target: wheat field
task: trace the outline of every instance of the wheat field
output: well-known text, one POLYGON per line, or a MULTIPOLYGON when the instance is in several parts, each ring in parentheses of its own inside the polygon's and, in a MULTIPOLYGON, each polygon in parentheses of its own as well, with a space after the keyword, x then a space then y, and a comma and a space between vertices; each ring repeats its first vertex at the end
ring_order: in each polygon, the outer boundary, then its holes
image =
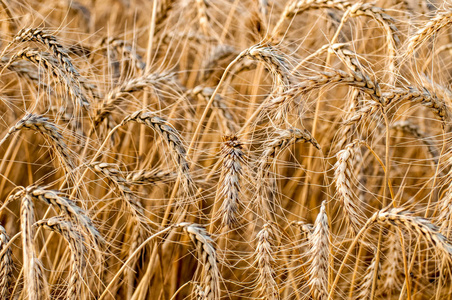
POLYGON ((263 299, 318 300, 347 299, 452 299, 452 1, 384 0, 373 1, 321 0, 0 0, 0 299, 121 299, 128 300, 225 299, 248 300, 263 299))

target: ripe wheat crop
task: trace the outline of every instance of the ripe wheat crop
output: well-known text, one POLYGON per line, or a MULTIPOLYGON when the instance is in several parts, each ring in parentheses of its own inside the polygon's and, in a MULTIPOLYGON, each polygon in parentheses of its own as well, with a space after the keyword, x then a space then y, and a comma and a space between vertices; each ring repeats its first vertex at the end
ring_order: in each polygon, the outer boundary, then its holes
POLYGON ((412 0, 347 1, 343 0, 0 0, 0 299, 165 300, 187 299, 208 300, 257 300, 452 299, 452 1, 412 0))

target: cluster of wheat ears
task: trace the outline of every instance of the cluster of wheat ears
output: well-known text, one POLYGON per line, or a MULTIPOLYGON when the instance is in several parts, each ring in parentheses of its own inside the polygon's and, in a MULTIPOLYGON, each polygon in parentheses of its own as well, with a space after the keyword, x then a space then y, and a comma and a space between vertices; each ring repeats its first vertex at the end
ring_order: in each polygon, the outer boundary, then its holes
POLYGON ((0 299, 125 299, 129 300, 216 299, 452 299, 452 61, 452 2, 415 0, 380 0, 376 2, 337 0, 78 0, 0 0, 0 127, 0 299))

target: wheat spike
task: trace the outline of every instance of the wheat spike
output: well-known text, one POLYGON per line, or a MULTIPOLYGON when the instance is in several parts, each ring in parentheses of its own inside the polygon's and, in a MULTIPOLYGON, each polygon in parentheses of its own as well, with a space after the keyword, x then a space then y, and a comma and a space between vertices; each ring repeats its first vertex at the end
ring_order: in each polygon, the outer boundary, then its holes
POLYGON ((309 271, 309 279, 308 283, 310 287, 314 299, 319 300, 326 299, 328 292, 328 281, 329 259, 329 234, 328 219, 325 206, 327 202, 323 201, 318 215, 314 224, 313 232, 309 235, 309 239, 311 247, 310 251, 311 263, 309 271))
POLYGON ((68 285, 67 295, 67 299, 73 300, 78 299, 80 294, 81 294, 82 284, 86 270, 86 264, 84 255, 85 249, 83 242, 85 241, 82 236, 71 222, 66 221, 60 217, 53 217, 53 218, 38 221, 35 225, 39 227, 44 227, 61 235, 67 242, 71 251, 71 272, 68 285))
POLYGON ((39 300, 43 298, 48 299, 48 289, 46 280, 41 263, 36 256, 36 251, 34 241, 34 236, 35 234, 33 226, 35 217, 34 216, 34 205, 31 196, 25 193, 22 194, 21 209, 21 225, 22 235, 23 253, 24 285, 28 299, 31 300, 39 300))
POLYGON ((198 256, 204 267, 203 291, 204 299, 211 300, 216 300, 220 299, 220 272, 219 272, 215 249, 211 238, 203 227, 197 224, 185 223, 180 223, 175 226, 183 228, 184 232, 188 234, 190 238, 195 245, 197 250, 198 256))
POLYGON ((90 165, 96 172, 104 175, 112 181, 123 195, 127 206, 131 212, 136 222, 145 228, 149 227, 148 226, 148 222, 144 212, 144 208, 130 188, 128 181, 124 177, 120 170, 118 165, 114 164, 105 163, 99 162, 94 162, 90 165))
POLYGON ((109 91, 104 98, 100 107, 97 111, 95 116, 94 121, 95 126, 97 126, 108 116, 117 108, 118 104, 120 104, 120 100, 131 93, 144 90, 145 89, 152 86, 157 87, 161 85, 175 85, 174 73, 165 73, 163 74, 153 73, 151 74, 132 79, 127 81, 121 85, 109 91))
POLYGON ((409 38, 406 49, 406 54, 409 55, 413 54, 416 49, 430 37, 442 28, 452 23, 452 11, 440 11, 428 22, 412 36, 409 38))
POLYGON ((190 180, 189 169, 188 163, 186 159, 186 151, 180 135, 174 127, 169 123, 165 120, 157 116, 153 112, 144 110, 140 110, 128 116, 121 122, 121 126, 126 124, 132 121, 145 125, 151 128, 160 134, 172 151, 174 159, 181 173, 187 181, 187 184, 190 180))
POLYGON ((11 281, 12 277, 13 266, 12 253, 11 249, 9 247, 8 243, 10 239, 9 238, 4 227, 0 225, 0 253, 4 253, 0 257, 0 298, 4 299, 8 298, 10 293, 9 290, 10 286, 9 285, 11 281))
POLYGON ((275 275, 274 264, 275 266, 274 252, 272 244, 273 239, 272 236, 272 231, 269 224, 264 224, 263 229, 257 233, 257 237, 258 243, 254 254, 255 256, 255 264, 257 265, 258 273, 257 283, 258 285, 260 296, 264 299, 268 300, 279 299, 278 285, 275 279, 275 275))
POLYGON ((224 136, 224 143, 221 151, 223 158, 223 166, 222 170, 223 174, 221 185, 220 195, 223 199, 222 205, 219 212, 222 217, 223 226, 231 227, 237 224, 238 220, 236 215, 238 211, 240 199, 240 178, 242 175, 242 165, 245 161, 244 158, 244 154, 242 150, 242 143, 238 140, 236 136, 224 136))
POLYGON ((26 193, 27 197, 33 198, 41 201, 49 205, 52 205, 56 207, 62 212, 75 221, 77 225, 79 225, 83 231, 88 236, 88 240, 95 241, 93 242, 100 244, 105 242, 103 238, 85 211, 74 203, 75 202, 66 197, 64 197, 60 191, 52 190, 47 190, 43 188, 31 186, 26 188, 26 193))
MULTIPOLYGON (((66 49, 57 41, 56 37, 50 34, 44 30, 40 28, 24 28, 18 32, 14 38, 13 42, 20 42, 35 41, 47 46, 53 53, 56 58, 63 69, 71 78, 76 84, 80 85, 80 82, 85 80, 78 80, 81 76, 74 66, 68 54, 66 49)), ((80 98, 81 105, 85 107, 89 107, 89 103, 87 99, 81 93, 80 98)))
POLYGON ((30 61, 31 62, 43 67, 49 72, 57 79, 57 82, 63 82, 63 85, 67 93, 77 101, 75 102, 86 108, 90 105, 87 99, 80 88, 81 85, 92 90, 92 88, 84 80, 82 85, 80 81, 81 80, 77 80, 58 65, 57 60, 46 53, 33 50, 29 48, 25 48, 20 50, 11 57, 10 62, 17 60, 18 58, 30 61))
POLYGON ((52 145, 57 149, 57 153, 62 157, 62 161, 70 170, 74 168, 68 148, 64 141, 63 137, 59 130, 54 123, 50 122, 49 119, 43 116, 34 114, 28 114, 25 116, 12 127, 10 128, 4 138, 0 141, 0 145, 4 143, 6 139, 14 133, 23 129, 27 129, 36 131, 41 133, 45 137, 52 141, 52 145))
POLYGON ((423 237, 437 249, 444 254, 447 259, 450 259, 452 254, 452 245, 446 237, 441 233, 437 227, 425 218, 414 216, 403 208, 394 208, 390 209, 386 209, 376 212, 369 220, 370 223, 377 223, 381 225, 392 225, 406 229, 423 237))
POLYGON ((343 207, 344 212, 348 218, 353 228, 356 229, 361 226, 359 205, 356 202, 355 195, 352 188, 353 170, 354 163, 353 158, 358 150, 359 141, 355 141, 347 146, 336 154, 337 160, 336 164, 334 166, 334 179, 336 186, 337 193, 343 207))

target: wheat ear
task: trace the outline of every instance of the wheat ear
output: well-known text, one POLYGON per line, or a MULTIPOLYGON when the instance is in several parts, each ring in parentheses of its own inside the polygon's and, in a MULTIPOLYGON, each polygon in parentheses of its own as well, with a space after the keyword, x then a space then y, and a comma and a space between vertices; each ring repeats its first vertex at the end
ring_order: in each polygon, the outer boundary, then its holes
POLYGON ((449 240, 439 231, 438 227, 433 224, 425 218, 414 216, 409 212, 401 208, 393 208, 391 209, 386 209, 376 212, 369 221, 372 223, 377 223, 381 225, 392 225, 406 229, 423 237, 444 254, 447 259, 451 259, 452 251, 452 246, 449 240))
POLYGON ((329 234, 328 219, 325 206, 327 202, 323 201, 318 215, 315 221, 313 232, 309 235, 309 239, 311 247, 310 251, 311 264, 310 264, 308 285, 310 286, 311 293, 316 300, 321 300, 326 299, 328 292, 328 281, 329 259, 329 234))
MULTIPOLYGON (((355 113, 349 118, 343 122, 343 125, 348 126, 354 125, 360 122, 365 120, 371 115, 375 113, 380 109, 380 105, 379 105, 375 103, 372 103, 365 105, 355 113)), ((344 139, 341 140, 344 141, 344 139)))
POLYGON ((156 19, 155 24, 158 25, 157 30, 161 29, 165 23, 166 20, 168 19, 172 9, 173 9, 174 4, 178 1, 174 0, 163 0, 158 2, 158 5, 156 15, 156 19))
POLYGON ((9 295, 9 285, 11 281, 13 268, 12 252, 8 245, 9 240, 9 236, 8 236, 4 227, 0 225, 0 253, 4 253, 0 257, 0 299, 8 299, 9 295))
POLYGON ((359 207, 356 202, 355 196, 352 189, 353 169, 354 164, 353 159, 356 153, 359 150, 358 145, 361 143, 358 141, 354 141, 336 154, 337 160, 334 166, 334 181, 336 185, 336 190, 344 211, 354 229, 358 229, 362 224, 359 218, 360 214, 359 207))
MULTIPOLYGON (((214 98, 213 106, 216 108, 222 122, 223 128, 228 130, 232 134, 236 132, 238 128, 238 126, 233 115, 230 111, 228 107, 225 105, 223 97, 217 93, 214 98)), ((206 102, 206 104, 212 95, 214 90, 209 87, 198 86, 184 93, 194 97, 200 98, 206 102)))
MULTIPOLYGON (((17 33, 13 40, 15 42, 24 42, 31 41, 38 42, 47 46, 53 53, 55 57, 64 70, 78 85, 86 80, 78 80, 81 76, 74 66, 68 54, 66 49, 57 41, 56 37, 50 34, 44 30, 40 28, 24 28, 17 33)), ((90 106, 88 101, 83 95, 80 100, 82 105, 86 107, 90 106)))
POLYGON ((310 76, 300 82, 293 85, 290 91, 291 92, 296 95, 303 95, 315 89, 322 87, 334 85, 347 85, 356 88, 370 96, 375 102, 380 103, 381 91, 380 86, 377 82, 372 80, 367 76, 363 75, 362 73, 351 70, 347 72, 340 70, 333 70, 329 72, 322 72, 317 75, 310 76))
POLYGON ((168 171, 154 170, 150 171, 146 170, 138 170, 127 173, 126 180, 128 184, 156 184, 160 182, 165 182, 173 179, 177 177, 177 173, 172 171, 168 171))
POLYGON ((348 8, 352 6, 351 2, 343 0, 293 0, 288 2, 272 32, 272 35, 274 39, 277 37, 280 31, 281 27, 286 19, 294 17, 296 15, 308 10, 320 9, 324 8, 333 9, 338 9, 344 11, 348 8))
POLYGON ((185 223, 180 223, 175 226, 178 227, 182 227, 185 233, 187 233, 192 241, 195 245, 197 250, 198 256, 204 267, 203 294, 206 300, 216 300, 220 299, 220 273, 218 267, 216 252, 215 248, 214 248, 212 239, 206 231, 205 228, 197 224, 185 223))
POLYGON ((57 38, 44 30, 40 28, 24 28, 18 32, 14 38, 14 42, 24 42, 31 41, 38 42, 42 44, 47 46, 53 53, 55 57, 59 60, 60 64, 65 68, 66 72, 73 74, 75 76, 79 76, 78 72, 73 65, 66 50, 57 40, 57 38))
POLYGON ((208 26, 208 22, 209 18, 207 12, 207 5, 205 0, 195 0, 197 11, 197 15, 199 22, 199 24, 204 34, 208 35, 209 33, 208 26))
POLYGON ((371 298, 371 292, 373 280, 375 276, 379 277, 380 269, 380 265, 379 263, 377 267, 376 259, 377 255, 374 255, 369 266, 366 269, 365 273, 357 290, 358 290, 358 294, 355 299, 360 299, 367 300, 371 298))
POLYGON ((77 225, 81 226, 84 233, 88 235, 88 240, 92 241, 98 244, 105 243, 103 238, 85 211, 68 198, 62 195, 60 191, 54 190, 47 190, 43 188, 31 186, 26 188, 26 192, 28 197, 36 199, 45 203, 56 207, 62 212, 74 220, 77 225))
POLYGON ((238 140, 236 136, 224 136, 224 143, 221 151, 223 158, 222 178, 220 190, 220 195, 223 199, 222 205, 219 212, 220 216, 222 216, 222 220, 223 226, 231 227, 237 224, 238 220, 236 215, 238 211, 240 199, 240 178, 242 175, 242 164, 245 163, 242 143, 238 140))
POLYGON ((146 65, 142 58, 133 48, 127 41, 122 40, 112 37, 107 37, 109 38, 104 38, 101 42, 101 46, 102 48, 106 48, 111 47, 115 52, 120 53, 124 56, 128 58, 138 70, 144 70, 146 67, 146 65))
POLYGON ((0 145, 4 143, 6 139, 14 133, 23 129, 27 129, 36 131, 41 133, 45 137, 52 141, 52 145, 56 148, 57 152, 62 158, 62 162, 71 169, 74 168, 68 149, 65 143, 62 135, 59 130, 54 123, 50 122, 49 119, 40 115, 32 114, 28 114, 25 116, 12 127, 10 128, 4 138, 0 141, 0 145))
POLYGON ((175 73, 165 73, 161 74, 155 73, 150 74, 146 75, 140 77, 134 78, 125 82, 119 86, 109 91, 104 98, 100 107, 97 111, 95 116, 94 121, 95 126, 97 126, 108 116, 115 110, 120 103, 121 99, 133 92, 143 91, 145 89, 151 87, 157 87, 161 85, 175 85, 175 73))
POLYGON ((34 66, 27 61, 24 60, 12 62, 10 57, 3 56, 0 60, 2 67, 6 67, 11 71, 16 73, 22 78, 24 78, 34 83, 38 86, 42 86, 46 88, 46 89, 50 89, 50 87, 42 81, 42 75, 38 72, 34 66))
POLYGON ((86 271, 86 263, 84 255, 85 249, 83 242, 85 241, 82 236, 71 222, 65 220, 60 217, 53 217, 49 219, 38 221, 35 225, 39 227, 43 227, 59 234, 65 239, 69 246, 71 253, 71 268, 67 292, 67 299, 72 300, 78 299, 81 294, 82 286, 82 282, 84 279, 84 275, 86 271))
POLYGON ((135 195, 130 188, 129 184, 122 174, 120 170, 118 165, 114 164, 105 163, 99 162, 93 162, 91 165, 96 172, 104 175, 112 181, 124 197, 126 204, 138 224, 147 228, 148 222, 145 216, 143 207, 135 195))
POLYGON ((264 224, 263 228, 257 233, 257 237, 258 243, 254 254, 255 258, 255 263, 258 269, 258 275, 257 282, 260 295, 263 299, 270 300, 279 299, 279 293, 278 286, 275 279, 276 274, 274 268, 275 265, 274 252, 272 244, 273 239, 272 236, 273 233, 269 224, 264 224))
MULTIPOLYGON (((27 60, 39 66, 44 67, 47 71, 51 73, 54 78, 59 82, 60 81, 64 83, 63 85, 67 93, 73 97, 77 103, 84 107, 88 107, 89 103, 85 96, 80 88, 81 83, 72 77, 71 74, 67 74, 64 69, 60 67, 55 58, 51 57, 48 53, 36 51, 29 48, 25 48, 20 50, 11 57, 10 62, 17 60, 18 58, 22 59, 27 60)), ((88 88, 87 82, 84 86, 88 88)))
POLYGON ((179 169, 182 176, 186 179, 184 183, 188 184, 190 180, 189 169, 188 163, 186 159, 186 151, 180 135, 176 129, 169 123, 165 120, 157 116, 153 112, 144 110, 140 110, 128 116, 121 122, 121 126, 133 121, 147 126, 156 131, 160 134, 172 151, 174 159, 179 169))
POLYGON ((448 123, 451 114, 448 108, 444 99, 439 98, 434 94, 424 87, 419 89, 415 87, 410 87, 406 88, 397 88, 384 94, 382 97, 383 99, 384 105, 395 104, 405 101, 419 103, 428 108, 432 110, 432 111, 438 119, 442 121, 444 125, 448 123))
POLYGON ((403 264, 401 251, 403 251, 400 242, 398 234, 390 232, 387 238, 385 243, 386 253, 385 258, 382 264, 381 273, 382 283, 381 290, 387 293, 389 293, 394 290, 399 289, 402 285, 402 278, 400 275, 400 271, 399 267, 403 264))
POLYGON ((320 150, 321 148, 317 141, 311 134, 308 130, 304 129, 303 130, 296 128, 291 128, 287 129, 282 129, 276 130, 276 138, 271 139, 267 145, 261 156, 259 160, 258 166, 260 170, 264 170, 268 168, 272 160, 276 159, 281 152, 297 142, 301 142, 308 143, 315 147, 316 149, 320 150))
POLYGON ((418 126, 414 124, 409 121, 398 121, 391 125, 391 128, 405 132, 411 135, 417 139, 415 140, 421 141, 427 148, 429 153, 435 164, 438 164, 439 150, 434 144, 433 140, 429 137, 423 132, 421 130, 418 126))
POLYGON ((30 195, 24 192, 23 195, 21 205, 21 224, 22 236, 23 258, 24 287, 26 291, 26 294, 29 300, 33 300, 48 299, 48 287, 41 263, 36 256, 36 251, 34 241, 34 229, 32 225, 34 224, 34 207, 32 199, 30 195))
POLYGON ((406 54, 409 55, 413 54, 416 49, 430 37, 442 28, 452 23, 452 11, 443 11, 436 14, 435 16, 413 35, 409 38, 406 49, 406 54))
POLYGON ((257 61, 262 62, 264 66, 274 78, 273 89, 267 109, 271 111, 275 109, 276 113, 275 116, 277 121, 284 120, 288 107, 288 105, 292 96, 289 90, 291 86, 291 75, 288 70, 287 63, 283 56, 279 55, 271 45, 265 45, 257 44, 247 49, 238 56, 242 56, 242 55, 257 61))
POLYGON ((207 81, 211 77, 215 70, 222 63, 224 63, 227 59, 228 63, 234 59, 239 53, 234 47, 227 45, 221 44, 213 48, 210 55, 203 64, 203 70, 205 70, 203 76, 204 81, 207 81))

